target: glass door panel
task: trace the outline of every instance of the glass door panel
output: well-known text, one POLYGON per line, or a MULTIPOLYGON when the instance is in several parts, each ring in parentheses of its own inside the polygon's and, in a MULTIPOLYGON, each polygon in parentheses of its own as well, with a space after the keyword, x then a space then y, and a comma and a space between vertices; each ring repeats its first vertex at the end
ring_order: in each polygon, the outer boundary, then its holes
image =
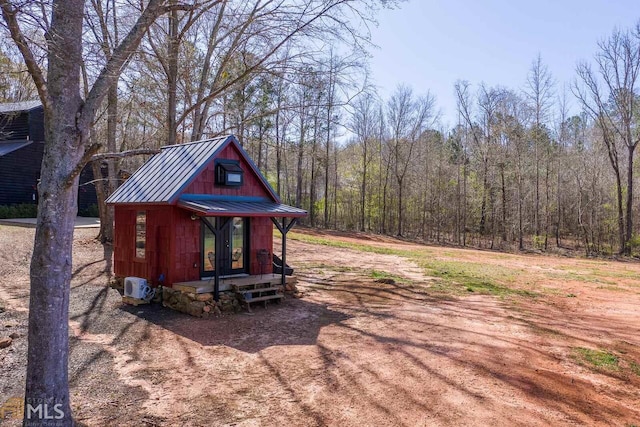
MULTIPOLYGON (((213 273, 215 269, 216 239, 214 233, 207 227, 203 223, 203 245, 201 265, 203 266, 203 273, 213 273)), ((213 222, 212 226, 216 227, 215 226, 215 220, 211 221, 207 218, 206 220, 211 224, 213 222)))
POLYGON ((232 219, 231 230, 231 245, 230 249, 231 259, 231 270, 235 271, 244 270, 245 235, 245 223, 244 218, 236 217, 232 219))
MULTIPOLYGON (((204 224, 202 224, 202 241, 201 264, 202 268, 201 277, 213 277, 215 270, 215 260, 216 254, 219 258, 219 274, 222 276, 233 274, 237 274, 246 273, 248 264, 246 261, 248 246, 247 232, 248 226, 248 219, 240 217, 233 217, 225 228, 220 237, 219 242, 216 242, 215 234, 204 224)), ((220 218, 205 218, 214 229, 220 218)))

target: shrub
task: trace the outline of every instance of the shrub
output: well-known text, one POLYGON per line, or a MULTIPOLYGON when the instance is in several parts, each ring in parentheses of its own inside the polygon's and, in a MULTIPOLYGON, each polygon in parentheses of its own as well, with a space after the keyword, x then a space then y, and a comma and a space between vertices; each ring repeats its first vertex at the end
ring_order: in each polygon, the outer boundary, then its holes
POLYGON ((533 235, 532 240, 532 241, 534 248, 539 249, 544 249, 546 239, 544 235, 533 235))
POLYGON ((627 245, 630 249, 631 254, 633 255, 637 255, 638 251, 639 248, 640 250, 640 235, 636 234, 633 234, 631 238, 627 243, 627 245))
POLYGON ((79 210, 78 216, 85 217, 91 217, 95 218, 99 217, 99 212, 97 204, 90 204, 87 209, 80 211, 79 210))
POLYGON ((35 218, 37 215, 37 204, 16 204, 14 205, 8 205, 0 206, 0 219, 15 218, 35 218))

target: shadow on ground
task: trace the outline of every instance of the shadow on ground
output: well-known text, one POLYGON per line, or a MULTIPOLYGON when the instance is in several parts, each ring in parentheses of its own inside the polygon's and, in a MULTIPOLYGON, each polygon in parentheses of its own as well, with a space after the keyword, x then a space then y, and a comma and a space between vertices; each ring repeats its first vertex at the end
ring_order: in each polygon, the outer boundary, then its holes
POLYGON ((209 319, 200 319, 168 309, 158 304, 136 307, 123 305, 121 309, 176 334, 205 346, 225 346, 249 353, 256 353, 268 347, 290 345, 316 345, 320 330, 326 326, 343 322, 352 316, 333 310, 324 305, 303 300, 290 298, 279 304, 272 304, 265 308, 255 308, 252 313, 242 312, 209 319))

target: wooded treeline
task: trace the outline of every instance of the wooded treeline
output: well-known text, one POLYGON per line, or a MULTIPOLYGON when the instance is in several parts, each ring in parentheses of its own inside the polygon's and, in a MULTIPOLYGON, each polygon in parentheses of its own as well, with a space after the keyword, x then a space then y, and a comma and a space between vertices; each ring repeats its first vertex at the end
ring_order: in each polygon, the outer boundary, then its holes
MULTIPOLYGON (((580 249, 588 254, 631 253, 640 243, 635 217, 639 207, 634 189, 633 160, 640 133, 637 80, 640 63, 640 27, 615 31, 610 37, 594 46, 595 60, 578 64, 575 82, 556 82, 540 56, 534 59, 520 89, 459 81, 451 89, 457 96, 457 125, 447 129, 440 122, 437 100, 430 94, 417 94, 407 85, 399 85, 387 99, 379 98, 367 78, 367 24, 371 22, 376 2, 367 3, 368 9, 356 9, 337 1, 276 3, 259 1, 211 1, 196 9, 175 9, 152 24, 103 104, 90 136, 103 153, 133 152, 232 133, 236 135, 286 203, 309 210, 308 226, 392 234, 428 241, 508 250, 527 249, 580 249), (357 17, 363 19, 361 28, 346 24, 357 17)), ((121 27, 129 28, 130 3, 93 0, 86 13, 83 80, 88 87, 120 42, 121 27)), ((12 47, 2 46, 0 92, 3 102, 37 97, 12 47)), ((146 157, 99 158, 94 169, 106 178, 98 185, 103 198, 114 190, 122 171, 133 172, 146 157)), ((110 230, 103 230, 105 240, 111 240, 110 230)))

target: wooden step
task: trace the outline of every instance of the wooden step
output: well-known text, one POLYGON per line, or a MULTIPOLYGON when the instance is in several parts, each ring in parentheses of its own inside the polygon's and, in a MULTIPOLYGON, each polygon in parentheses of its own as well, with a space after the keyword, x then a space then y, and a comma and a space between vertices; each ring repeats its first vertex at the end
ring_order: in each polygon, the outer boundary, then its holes
POLYGON ((252 293, 265 292, 270 292, 277 291, 282 287, 276 287, 257 288, 251 289, 239 289, 235 290, 235 293, 240 294, 252 293))
POLYGON ((284 298, 284 294, 276 293, 270 295, 266 295, 252 298, 246 298, 246 293, 242 294, 238 293, 240 302, 246 305, 247 310, 251 313, 251 304, 253 303, 262 302, 264 305, 264 307, 266 310, 268 301, 273 300, 279 302, 284 298))
POLYGON ((272 295, 268 295, 254 298, 247 299, 244 299, 243 302, 250 303, 264 301, 275 299, 280 299, 284 298, 284 294, 276 294, 272 295))

